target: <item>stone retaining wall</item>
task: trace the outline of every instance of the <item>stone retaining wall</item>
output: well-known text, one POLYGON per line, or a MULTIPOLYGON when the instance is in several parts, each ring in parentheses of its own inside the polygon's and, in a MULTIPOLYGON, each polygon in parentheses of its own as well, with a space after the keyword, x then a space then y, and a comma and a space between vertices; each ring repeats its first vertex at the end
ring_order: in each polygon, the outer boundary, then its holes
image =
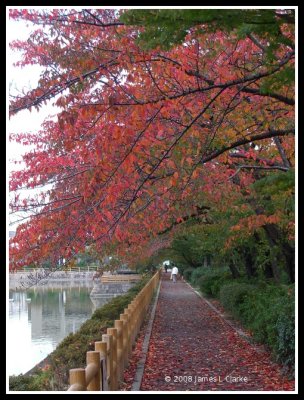
POLYGON ((47 274, 43 271, 38 271, 29 273, 27 272, 9 273, 9 288, 12 289, 20 288, 33 285, 34 284, 40 286, 51 283, 65 283, 69 285, 74 283, 78 285, 83 282, 87 284, 88 282, 93 281, 93 276, 95 273, 95 271, 85 271, 81 272, 75 271, 57 271, 47 274))

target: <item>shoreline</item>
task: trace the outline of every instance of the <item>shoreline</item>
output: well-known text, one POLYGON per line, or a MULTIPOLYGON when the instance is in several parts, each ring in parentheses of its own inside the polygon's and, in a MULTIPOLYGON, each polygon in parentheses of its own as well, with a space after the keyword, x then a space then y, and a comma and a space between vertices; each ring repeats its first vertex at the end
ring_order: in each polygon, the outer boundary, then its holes
MULTIPOLYGON (((24 373, 18 374, 21 375, 26 376, 30 376, 34 374, 34 373, 40 369, 42 369, 47 365, 49 364, 50 355, 52 354, 55 349, 42 360, 28 371, 24 373)), ((9 376, 14 376, 12 375, 11 375, 9 376)))

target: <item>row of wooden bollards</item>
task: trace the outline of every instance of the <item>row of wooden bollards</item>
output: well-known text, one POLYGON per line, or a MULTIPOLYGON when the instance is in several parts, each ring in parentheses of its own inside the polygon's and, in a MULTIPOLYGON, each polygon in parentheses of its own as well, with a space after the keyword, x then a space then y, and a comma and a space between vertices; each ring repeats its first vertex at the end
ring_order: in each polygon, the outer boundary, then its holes
POLYGON ((135 341, 145 317, 154 292, 158 286, 160 278, 160 269, 156 273, 125 309, 123 314, 120 314, 120 319, 115 321, 114 328, 107 328, 107 334, 102 335, 102 341, 95 343, 95 351, 88 351, 86 361, 87 365, 86 368, 78 368, 70 370, 70 384, 69 391, 108 391, 114 391, 119 389, 120 382, 122 382, 124 370, 128 367, 129 361, 135 341))

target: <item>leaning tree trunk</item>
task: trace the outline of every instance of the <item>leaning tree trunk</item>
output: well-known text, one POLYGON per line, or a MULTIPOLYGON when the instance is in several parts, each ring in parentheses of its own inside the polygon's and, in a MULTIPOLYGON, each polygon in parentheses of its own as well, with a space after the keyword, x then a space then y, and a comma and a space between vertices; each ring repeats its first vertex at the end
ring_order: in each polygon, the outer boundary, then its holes
POLYGON ((283 239, 282 241, 281 236, 282 236, 278 226, 274 224, 268 224, 263 227, 266 233, 270 243, 273 245, 279 245, 283 255, 285 259, 285 266, 290 282, 293 283, 295 282, 295 253, 293 247, 283 239))

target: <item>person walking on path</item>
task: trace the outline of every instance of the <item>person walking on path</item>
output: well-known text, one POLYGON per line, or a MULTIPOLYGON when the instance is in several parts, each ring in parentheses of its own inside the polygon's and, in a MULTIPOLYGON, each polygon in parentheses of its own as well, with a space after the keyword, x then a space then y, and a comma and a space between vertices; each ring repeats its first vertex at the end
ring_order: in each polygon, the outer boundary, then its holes
POLYGON ((171 276, 174 284, 175 283, 177 282, 178 268, 176 266, 173 266, 171 274, 171 276))

